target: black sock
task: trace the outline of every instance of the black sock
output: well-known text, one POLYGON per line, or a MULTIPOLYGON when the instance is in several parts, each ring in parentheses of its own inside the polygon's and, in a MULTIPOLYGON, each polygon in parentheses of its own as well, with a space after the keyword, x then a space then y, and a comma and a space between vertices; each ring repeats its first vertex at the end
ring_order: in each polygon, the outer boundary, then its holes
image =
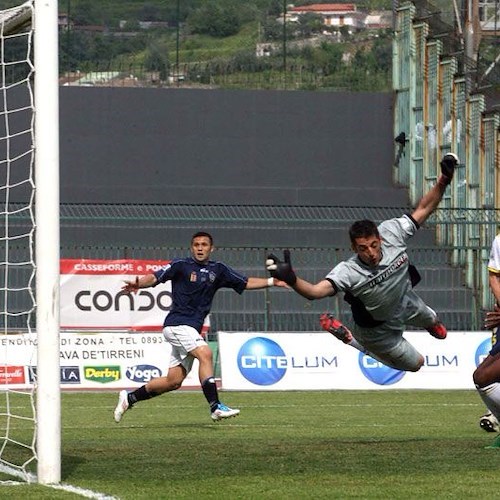
POLYGON ((148 392, 145 385, 144 385, 139 388, 128 394, 128 401, 130 406, 133 406, 136 402, 149 399, 153 397, 158 396, 159 394, 155 392, 148 392))
POLYGON ((212 413, 216 408, 219 403, 218 393, 216 383, 214 377, 209 377, 202 382, 202 388, 204 395, 210 406, 212 413))

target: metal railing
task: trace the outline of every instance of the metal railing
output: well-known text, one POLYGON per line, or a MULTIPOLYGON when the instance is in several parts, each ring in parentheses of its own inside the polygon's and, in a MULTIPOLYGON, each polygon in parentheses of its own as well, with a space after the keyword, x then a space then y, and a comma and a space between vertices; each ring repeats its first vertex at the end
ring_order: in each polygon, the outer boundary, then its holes
MULTIPOLYGON (((178 228, 229 227, 257 232, 265 228, 274 231, 285 228, 293 232, 301 231, 305 234, 328 233, 331 242, 334 231, 342 235, 342 244, 296 246, 291 248, 294 268, 305 279, 315 282, 321 280, 334 265, 352 254, 347 241, 347 227, 356 219, 368 217, 378 221, 401 214, 405 210, 400 207, 359 207, 261 206, 115 205, 61 204, 61 231, 78 228, 74 241, 66 238, 60 252, 62 258, 119 259, 168 259, 189 254, 189 249, 184 246, 140 244, 137 238, 137 230, 178 228), (129 240, 110 244, 94 238, 94 231, 88 243, 84 243, 84 236, 90 227, 103 229, 103 233, 116 232, 125 226, 129 240)), ((434 232, 444 240, 439 244, 410 242, 409 250, 410 260, 419 267, 423 278, 417 289, 423 298, 438 311, 451 329, 479 329, 482 324, 482 311, 492 306, 488 282, 487 264, 492 236, 496 234, 500 217, 499 209, 460 209, 446 208, 437 210, 426 223, 427 236, 432 236, 434 232), (448 242, 441 235, 453 232, 455 241, 448 242)), ((317 319, 320 313, 328 310, 349 318, 347 306, 340 297, 310 302, 293 293, 279 289, 249 292, 240 296, 229 290, 221 290, 214 303, 213 322, 215 328, 226 330, 309 330, 318 328, 317 319)), ((266 276, 264 262, 269 251, 279 253, 284 249, 270 242, 259 246, 216 247, 215 258, 248 275, 266 276)), ((24 279, 23 270, 16 271, 15 267, 9 271, 7 286, 13 289, 24 279)), ((26 249, 14 245, 9 245, 9 255, 19 261, 26 258, 26 249)), ((22 293, 8 299, 19 302, 18 309, 25 309, 22 293)), ((10 221, 12 225, 27 223, 20 214, 17 219, 12 216, 10 221)), ((0 257, 5 251, 0 246, 0 257)))
MULTIPOLYGON (((418 267, 423 279, 416 290, 426 302, 437 311, 449 329, 474 330, 482 328, 482 311, 490 305, 482 303, 481 284, 484 279, 486 248, 462 248, 468 257, 472 286, 467 286, 465 269, 451 264, 456 247, 409 247, 410 260, 418 267)), ((340 296, 329 299, 311 302, 288 290, 274 288, 261 291, 246 292, 240 296, 231 290, 220 290, 214 301, 212 312, 212 326, 213 330, 292 331, 310 331, 319 329, 318 318, 322 312, 329 311, 339 315, 349 324, 350 318, 348 306, 340 296)), ((178 247, 86 247, 73 246, 61 248, 61 258, 119 259, 126 258, 170 260, 175 257, 188 255, 190 249, 178 247)), ((348 248, 291 247, 294 270, 302 277, 313 282, 323 279, 329 270, 353 252, 348 248)), ((245 247, 216 248, 213 258, 224 262, 246 275, 265 276, 265 258, 270 250, 279 254, 283 248, 245 247)))

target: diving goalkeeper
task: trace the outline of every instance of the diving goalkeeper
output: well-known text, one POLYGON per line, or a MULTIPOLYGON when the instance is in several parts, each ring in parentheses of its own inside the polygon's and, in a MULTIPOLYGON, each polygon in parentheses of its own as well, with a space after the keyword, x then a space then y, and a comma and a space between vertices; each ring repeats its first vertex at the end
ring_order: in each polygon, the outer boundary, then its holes
POLYGON ((435 185, 422 198, 411 214, 405 214, 400 217, 384 221, 378 225, 369 220, 356 221, 350 228, 349 234, 354 256, 336 265, 319 283, 313 284, 297 276, 292 268, 289 251, 285 249, 283 262, 272 254, 267 257, 266 266, 272 277, 284 281, 299 294, 310 300, 316 300, 342 293, 351 307, 354 324, 352 332, 336 318, 329 314, 322 315, 320 319, 321 326, 343 342, 364 352, 386 365, 399 370, 417 372, 424 363, 424 356, 402 336, 406 325, 424 328, 436 339, 446 339, 447 331, 434 310, 419 297, 413 288, 420 279, 418 272, 410 263, 407 251, 407 242, 434 211, 440 202, 447 187, 451 182, 459 159, 454 153, 448 153, 440 161, 441 173, 435 185))

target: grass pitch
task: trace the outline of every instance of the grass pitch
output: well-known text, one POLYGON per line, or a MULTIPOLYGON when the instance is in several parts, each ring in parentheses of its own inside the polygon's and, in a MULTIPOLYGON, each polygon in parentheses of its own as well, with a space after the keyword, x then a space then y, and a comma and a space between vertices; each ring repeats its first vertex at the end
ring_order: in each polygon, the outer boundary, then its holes
MULTIPOLYGON (((140 403, 126 414, 120 424, 113 422, 113 411, 118 393, 63 393, 62 483, 119 499, 259 499, 434 498, 494 498, 500 490, 500 449, 484 449, 495 438, 478 427, 478 418, 485 410, 475 391, 380 391, 250 392, 228 392, 220 394, 227 405, 241 408, 241 416, 213 424, 201 392, 176 392, 140 403)), ((0 498, 21 499, 56 499, 83 498, 77 494, 38 485, 2 485, 0 489, 0 498)))

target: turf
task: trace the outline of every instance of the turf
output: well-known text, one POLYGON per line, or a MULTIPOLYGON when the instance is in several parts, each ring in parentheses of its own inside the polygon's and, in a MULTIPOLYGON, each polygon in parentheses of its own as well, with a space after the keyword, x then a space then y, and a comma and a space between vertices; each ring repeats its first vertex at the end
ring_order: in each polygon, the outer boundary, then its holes
MULTIPOLYGON (((148 499, 227 498, 237 499, 428 498, 495 498, 500 488, 500 450, 484 449, 495 438, 478 427, 478 418, 485 410, 475 391, 381 391, 229 392, 221 394, 225 403, 242 409, 240 417, 213 424, 201 392, 177 392, 140 403, 126 414, 120 424, 114 423, 112 415, 117 393, 63 393, 62 483, 123 499, 148 499)), ((0 498, 40 499, 79 498, 76 494, 37 485, 4 485, 0 486, 0 498)))

